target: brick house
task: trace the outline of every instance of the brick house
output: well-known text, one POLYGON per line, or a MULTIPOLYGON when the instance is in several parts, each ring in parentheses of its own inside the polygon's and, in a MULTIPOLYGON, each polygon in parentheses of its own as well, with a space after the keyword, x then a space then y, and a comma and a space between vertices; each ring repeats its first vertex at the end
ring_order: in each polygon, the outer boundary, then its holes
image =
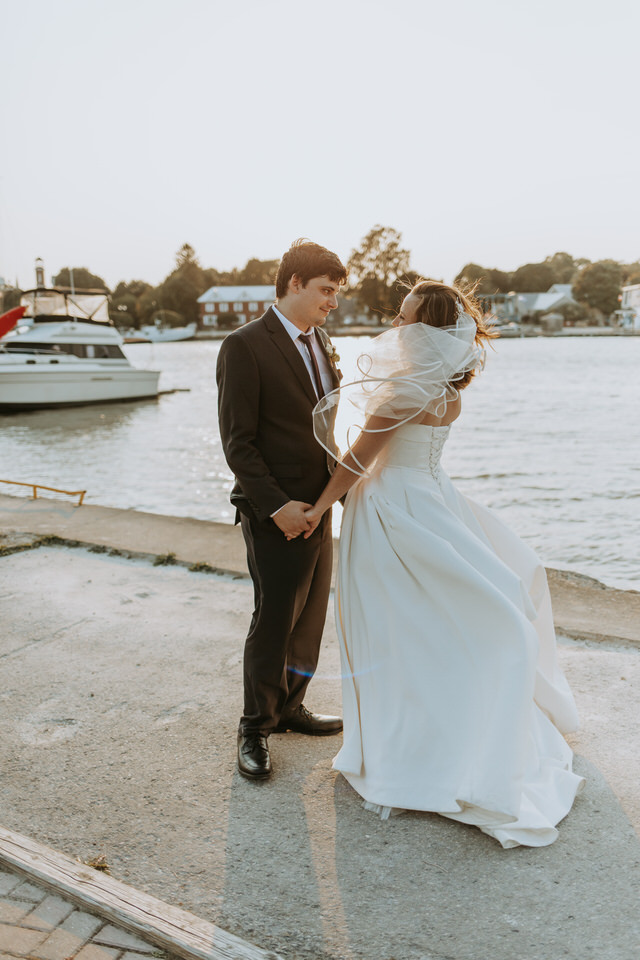
POLYGON ((210 288, 198 298, 199 310, 199 329, 205 329, 218 326, 218 317, 231 314, 238 316, 241 325, 260 316, 275 302, 275 285, 257 285, 255 286, 215 286, 210 288))

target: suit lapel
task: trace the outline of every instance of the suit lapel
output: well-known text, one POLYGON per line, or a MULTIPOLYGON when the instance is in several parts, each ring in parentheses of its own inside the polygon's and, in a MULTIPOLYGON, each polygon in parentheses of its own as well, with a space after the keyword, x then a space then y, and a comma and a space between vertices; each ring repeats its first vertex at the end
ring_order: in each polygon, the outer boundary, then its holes
POLYGON ((331 360, 330 356, 332 345, 329 337, 322 328, 316 328, 316 336, 326 357, 331 376, 333 389, 339 388, 342 375, 338 371, 335 363, 331 360))
POLYGON ((264 321, 273 341, 297 378, 313 406, 317 403, 317 398, 308 373, 306 366, 298 349, 274 312, 270 307, 264 316, 264 321))

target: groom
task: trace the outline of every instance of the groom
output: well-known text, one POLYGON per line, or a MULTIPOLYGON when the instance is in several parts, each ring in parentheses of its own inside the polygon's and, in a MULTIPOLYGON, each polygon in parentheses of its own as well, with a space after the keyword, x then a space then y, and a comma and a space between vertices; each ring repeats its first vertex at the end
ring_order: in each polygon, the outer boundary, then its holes
POLYGON ((304 694, 316 668, 329 594, 332 560, 332 534, 330 510, 308 540, 300 535, 310 528, 303 512, 316 500, 329 478, 332 463, 313 435, 312 411, 319 398, 340 384, 328 336, 320 329, 337 303, 337 295, 348 274, 336 254, 311 241, 297 240, 283 256, 276 278, 276 304, 258 319, 234 331, 222 342, 217 365, 220 434, 225 455, 236 481, 230 496, 245 540, 249 570, 254 584, 254 610, 244 650, 244 711, 238 731, 238 769, 248 779, 266 779, 272 772, 267 739, 271 733, 290 730, 311 735, 329 735, 342 730, 341 718, 312 714, 303 704, 304 694))

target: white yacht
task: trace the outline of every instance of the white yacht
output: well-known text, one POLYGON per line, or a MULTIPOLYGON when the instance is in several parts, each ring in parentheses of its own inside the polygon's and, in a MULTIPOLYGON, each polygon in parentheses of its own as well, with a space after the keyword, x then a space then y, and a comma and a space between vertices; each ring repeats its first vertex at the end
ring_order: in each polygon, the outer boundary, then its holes
POLYGON ((26 311, 15 327, 0 338, 0 411, 15 411, 157 397, 159 372, 133 367, 122 350, 122 338, 108 316, 108 294, 97 292, 75 292, 41 287, 24 293, 21 302, 26 311))

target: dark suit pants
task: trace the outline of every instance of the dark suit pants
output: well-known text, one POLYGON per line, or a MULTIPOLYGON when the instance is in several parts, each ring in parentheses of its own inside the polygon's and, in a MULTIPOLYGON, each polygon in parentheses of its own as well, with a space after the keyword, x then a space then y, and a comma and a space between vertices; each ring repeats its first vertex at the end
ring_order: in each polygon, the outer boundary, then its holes
POLYGON ((268 734, 275 728, 282 712, 294 709, 301 704, 308 684, 316 669, 326 614, 331 577, 332 551, 331 511, 328 511, 308 541, 301 536, 289 542, 271 518, 264 521, 242 515, 241 523, 247 549, 248 566, 254 585, 255 608, 244 650, 244 713, 240 722, 240 730, 268 734))

